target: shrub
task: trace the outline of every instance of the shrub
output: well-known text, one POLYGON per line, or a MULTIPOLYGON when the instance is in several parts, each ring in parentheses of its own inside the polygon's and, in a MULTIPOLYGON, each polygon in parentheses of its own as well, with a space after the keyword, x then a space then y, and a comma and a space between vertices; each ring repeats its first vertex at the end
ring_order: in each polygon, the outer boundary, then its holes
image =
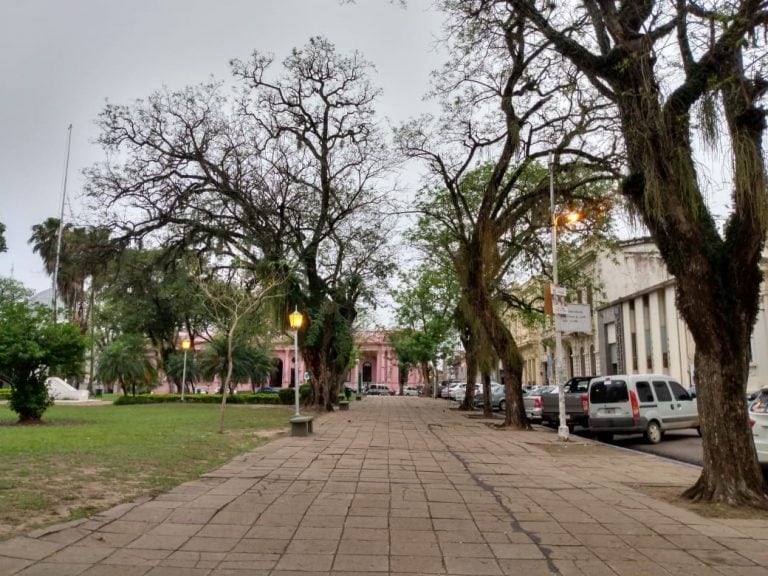
POLYGON ((9 407, 19 415, 19 421, 24 422, 35 421, 40 420, 43 414, 53 403, 53 398, 50 396, 43 377, 34 374, 29 377, 12 385, 12 393, 9 400, 9 407))
MULTIPOLYGON (((141 394, 134 396, 121 396, 114 401, 114 405, 156 404, 180 402, 180 394, 141 394)), ((244 393, 246 394, 227 395, 227 404, 277 404, 281 403, 279 395, 260 393, 244 393)), ((214 404, 221 403, 221 394, 185 394, 185 402, 190 403, 197 403, 214 404)))
MULTIPOLYGON (((294 388, 281 388, 278 394, 281 404, 289 405, 295 403, 295 393, 294 388)), ((304 403, 311 393, 311 384, 304 384, 299 387, 299 392, 300 402, 304 403)))
POLYGON ((281 404, 288 405, 294 403, 294 399, 295 397, 293 388, 281 388, 278 394, 278 397, 281 404))

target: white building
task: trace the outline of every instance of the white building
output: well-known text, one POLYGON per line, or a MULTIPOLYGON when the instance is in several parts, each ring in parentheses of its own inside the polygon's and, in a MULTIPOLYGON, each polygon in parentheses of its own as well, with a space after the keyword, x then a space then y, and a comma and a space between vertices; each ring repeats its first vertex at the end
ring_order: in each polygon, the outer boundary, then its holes
MULTIPOLYGON (((581 375, 597 375, 627 373, 662 373, 672 375, 685 386, 692 385, 694 376, 694 344, 691 334, 676 308, 675 279, 670 276, 656 247, 648 238, 622 242, 614 252, 601 254, 589 265, 599 290, 593 294, 571 294, 570 299, 588 302, 592 307, 592 334, 566 334, 563 339, 566 378, 581 375)), ((554 343, 552 329, 531 329, 515 319, 512 329, 523 357, 523 383, 542 384, 548 382, 548 360, 553 353, 554 343)), ((768 385, 768 323, 765 312, 768 307, 768 294, 764 283, 761 290, 761 307, 753 335, 748 391, 768 385)), ((768 271, 768 262, 764 259, 763 269, 768 271)))

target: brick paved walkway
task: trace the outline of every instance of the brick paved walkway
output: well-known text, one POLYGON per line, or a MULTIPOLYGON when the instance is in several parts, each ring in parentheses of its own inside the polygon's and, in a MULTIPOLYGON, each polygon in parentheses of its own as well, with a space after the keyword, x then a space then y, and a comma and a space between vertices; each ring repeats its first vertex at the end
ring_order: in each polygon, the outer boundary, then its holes
POLYGON ((316 424, 314 436, 303 438, 280 437, 211 473, 152 500, 119 506, 91 519, 42 530, 0 543, 0 575, 218 576, 467 575, 689 575, 768 575, 768 520, 710 520, 646 495, 634 488, 639 484, 685 486, 696 480, 696 469, 583 441, 560 445, 551 431, 513 432, 491 428, 486 422, 448 409, 446 401, 408 397, 368 397, 362 402, 352 402, 350 411, 324 416, 316 424))

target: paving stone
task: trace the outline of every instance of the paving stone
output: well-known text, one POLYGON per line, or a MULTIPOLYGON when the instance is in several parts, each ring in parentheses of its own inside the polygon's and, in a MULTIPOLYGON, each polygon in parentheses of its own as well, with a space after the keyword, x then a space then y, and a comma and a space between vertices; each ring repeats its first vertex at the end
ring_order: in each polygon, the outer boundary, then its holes
POLYGON ((351 555, 337 554, 333 566, 333 571, 343 571, 357 573, 380 572, 388 572, 389 568, 389 558, 385 555, 375 555, 371 554, 363 555, 351 555))
POLYGON ((314 435, 304 438, 280 436, 193 482, 185 483, 167 494, 117 507, 84 522, 36 531, 29 536, 0 543, 0 574, 57 574, 55 568, 89 576, 347 576, 371 574, 410 576, 498 576, 505 575, 612 576, 642 574, 710 576, 768 574, 768 521, 707 519, 628 488, 639 476, 653 474, 655 481, 677 485, 697 479, 697 472, 681 465, 603 447, 588 455, 558 454, 545 449, 557 441, 550 431, 517 432, 490 428, 432 399, 370 398, 354 408, 354 420, 334 414, 320 415, 314 435))
MULTIPOLYGON (((502 575, 503 572, 499 564, 495 559, 483 558, 466 558, 450 556, 444 556, 444 561, 448 574, 455 574, 477 576, 489 576, 502 575)), ((529 572, 516 572, 528 575, 529 572)))
POLYGON ((88 569, 79 576, 143 576, 153 568, 150 566, 123 566, 98 564, 88 569))
POLYGON ((303 554, 292 554, 286 553, 281 558, 275 568, 275 570, 282 571, 326 571, 330 570, 335 556, 329 554, 323 555, 318 554, 310 556, 303 554))

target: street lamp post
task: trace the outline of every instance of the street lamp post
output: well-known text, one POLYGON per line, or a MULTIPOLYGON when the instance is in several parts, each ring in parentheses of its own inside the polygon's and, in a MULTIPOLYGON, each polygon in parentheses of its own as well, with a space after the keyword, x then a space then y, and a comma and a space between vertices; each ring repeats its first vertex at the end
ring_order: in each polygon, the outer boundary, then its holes
POLYGON ((185 401, 186 370, 187 364, 187 353, 191 346, 191 343, 189 339, 186 339, 182 341, 181 345, 184 352, 183 361, 183 369, 181 387, 181 402, 185 401))
POLYGON ((300 398, 299 391, 299 368, 298 345, 298 332, 302 325, 303 321, 303 316, 296 308, 294 312, 289 315, 289 320, 291 328, 294 330, 294 350, 295 354, 294 363, 295 374, 294 375, 295 380, 294 384, 295 400, 295 415, 296 417, 300 416, 300 411, 299 402, 300 398))
POLYGON ((550 201, 552 224, 552 232, 551 236, 552 248, 553 304, 553 316, 555 336, 555 347, 553 375, 558 388, 559 418, 558 436, 562 441, 567 441, 569 437, 569 429, 567 423, 565 406, 564 385, 562 379, 562 337, 558 315, 554 308, 555 295, 554 291, 558 284, 557 239, 558 216, 555 209, 554 183, 553 178, 554 164, 551 152, 549 157, 550 179, 550 201))

